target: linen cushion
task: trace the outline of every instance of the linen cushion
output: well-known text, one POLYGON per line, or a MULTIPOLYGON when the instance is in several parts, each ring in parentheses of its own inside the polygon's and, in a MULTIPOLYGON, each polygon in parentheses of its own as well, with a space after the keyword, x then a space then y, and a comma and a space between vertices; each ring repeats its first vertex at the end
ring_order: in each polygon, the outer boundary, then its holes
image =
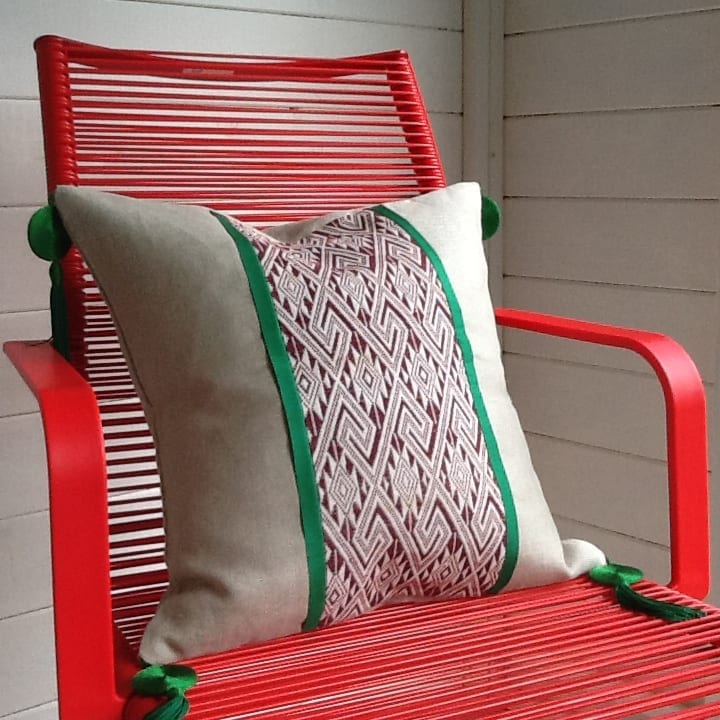
POLYGON ((568 579, 605 562, 601 551, 582 541, 561 542, 545 501, 516 414, 506 390, 482 246, 480 189, 475 183, 464 183, 407 200, 341 213, 262 231, 201 208, 138 200, 72 187, 57 188, 54 201, 66 230, 80 250, 106 298, 155 439, 162 482, 170 585, 143 637, 140 652, 145 661, 165 663, 344 620, 389 602, 485 594, 568 579))

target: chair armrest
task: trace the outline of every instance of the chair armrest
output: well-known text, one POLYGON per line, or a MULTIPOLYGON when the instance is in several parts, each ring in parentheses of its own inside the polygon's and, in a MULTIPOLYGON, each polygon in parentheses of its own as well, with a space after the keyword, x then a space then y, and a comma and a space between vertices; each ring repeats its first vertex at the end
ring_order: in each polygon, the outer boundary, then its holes
POLYGON ((496 320, 501 326, 630 350, 642 356, 651 365, 660 381, 665 395, 670 519, 671 587, 694 597, 703 598, 708 594, 710 584, 708 458, 705 390, 698 370, 687 352, 675 340, 660 334, 505 308, 496 310, 496 320))
POLYGON ((117 698, 118 708, 122 705, 116 689, 115 651, 110 592, 108 514, 106 472, 102 427, 95 397, 88 383, 48 342, 9 342, 4 345, 5 351, 37 399, 44 427, 48 467, 54 598, 54 611, 59 695, 62 717, 106 717, 109 698, 117 698))

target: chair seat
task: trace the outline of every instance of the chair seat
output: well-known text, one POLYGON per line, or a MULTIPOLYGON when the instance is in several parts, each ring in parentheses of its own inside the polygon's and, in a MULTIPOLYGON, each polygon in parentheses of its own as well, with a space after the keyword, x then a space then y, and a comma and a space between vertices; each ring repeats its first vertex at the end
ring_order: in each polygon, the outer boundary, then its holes
POLYGON ((189 661, 198 673, 199 683, 187 694, 191 704, 190 720, 257 718, 309 719, 418 719, 579 720, 653 717, 695 719, 720 717, 720 676, 720 611, 656 584, 644 582, 634 587, 648 596, 706 609, 705 618, 673 624, 621 608, 614 599, 612 590, 582 578, 570 582, 488 598, 391 607, 331 628, 189 661))

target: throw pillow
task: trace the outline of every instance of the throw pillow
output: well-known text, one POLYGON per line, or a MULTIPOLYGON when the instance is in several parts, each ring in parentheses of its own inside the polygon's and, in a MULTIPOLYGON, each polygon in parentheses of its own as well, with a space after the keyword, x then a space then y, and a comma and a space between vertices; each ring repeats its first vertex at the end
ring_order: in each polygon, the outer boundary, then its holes
POLYGON ((263 231, 201 208, 138 200, 74 187, 58 187, 54 201, 67 232, 85 258, 107 301, 156 442, 163 492, 170 585, 144 635, 140 651, 145 662, 164 663, 341 621, 390 602, 480 595, 564 580, 605 562, 601 551, 581 541, 561 542, 533 470, 525 440, 505 385, 482 245, 480 190, 476 184, 464 183, 407 200, 341 213, 263 231))

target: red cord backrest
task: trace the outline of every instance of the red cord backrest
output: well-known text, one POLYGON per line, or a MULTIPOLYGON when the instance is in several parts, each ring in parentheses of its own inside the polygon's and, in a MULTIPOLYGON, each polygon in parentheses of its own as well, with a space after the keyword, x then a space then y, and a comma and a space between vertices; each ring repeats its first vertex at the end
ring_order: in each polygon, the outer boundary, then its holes
MULTIPOLYGON (((340 59, 237 56, 107 49, 47 35, 36 42, 49 192, 61 184, 82 185, 133 196, 205 205, 262 226, 279 223, 341 209, 408 197, 446 184, 429 122, 409 59, 403 51, 340 59)), ((109 490, 111 571, 116 619, 131 641, 136 641, 164 587, 162 520, 153 444, 116 338, 109 313, 79 254, 73 248, 62 262, 71 362, 91 381, 99 402, 106 438, 109 490)))

